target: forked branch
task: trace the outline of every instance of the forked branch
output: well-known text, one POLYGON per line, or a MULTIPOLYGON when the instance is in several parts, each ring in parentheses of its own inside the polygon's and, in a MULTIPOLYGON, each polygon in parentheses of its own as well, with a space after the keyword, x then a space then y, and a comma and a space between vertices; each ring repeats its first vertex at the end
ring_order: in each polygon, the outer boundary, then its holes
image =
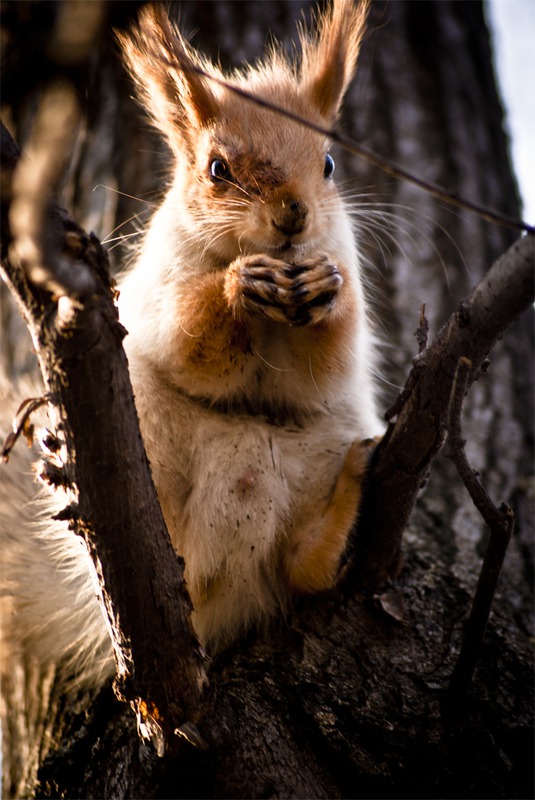
POLYGON ((514 512, 505 502, 497 509, 467 459, 461 426, 461 415, 463 403, 473 365, 467 358, 461 358, 457 367, 448 414, 448 430, 449 456, 455 465, 476 507, 490 528, 490 536, 480 574, 469 617, 466 622, 460 654, 451 678, 446 706, 450 711, 458 709, 470 684, 478 659, 505 555, 514 527, 514 512))
POLYGON ((415 358, 406 384, 394 406, 387 414, 390 424, 374 455, 359 524, 355 558, 345 580, 347 585, 370 594, 380 593, 397 575, 401 566, 401 541, 419 492, 427 479, 431 463, 444 444, 448 423, 449 404, 459 358, 468 358, 472 365, 467 376, 467 388, 479 376, 483 363, 497 341, 517 317, 532 306, 534 299, 534 235, 528 234, 517 241, 493 266, 438 334, 434 343, 415 358))

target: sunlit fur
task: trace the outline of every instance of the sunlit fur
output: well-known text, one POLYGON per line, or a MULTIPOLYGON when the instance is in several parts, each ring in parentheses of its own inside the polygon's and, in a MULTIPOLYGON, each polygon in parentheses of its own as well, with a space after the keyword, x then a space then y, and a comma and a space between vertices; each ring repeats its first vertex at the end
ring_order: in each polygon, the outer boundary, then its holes
MULTIPOLYGON (((380 432, 374 396, 375 357, 352 222, 333 180, 323 176, 329 143, 318 134, 252 103, 194 72, 198 66, 220 80, 222 72, 196 52, 172 27, 160 5, 142 9, 139 29, 119 38, 143 103, 170 146, 173 157, 171 186, 146 231, 139 254, 120 286, 120 316, 129 333, 125 341, 143 437, 171 539, 186 563, 186 578, 195 608, 193 622, 202 641, 208 648, 217 648, 249 626, 284 606, 291 591, 317 591, 332 587, 347 537, 357 513, 368 448, 360 443, 380 432), (214 180, 209 169, 214 159, 225 162, 229 177, 214 180), (310 305, 301 308, 300 291, 305 293, 310 305)), ((365 21, 366 4, 337 0, 316 21, 316 33, 300 32, 302 59, 293 63, 274 47, 260 64, 226 76, 234 84, 323 125, 333 125, 355 66, 365 21)), ((106 628, 100 622, 89 578, 72 600, 73 586, 45 585, 50 598, 67 618, 75 608, 86 609, 91 630, 83 645, 101 647, 106 628)), ((55 652, 73 653, 71 626, 57 623, 55 652)), ((86 573, 75 547, 64 535, 55 557, 61 562, 64 547, 76 562, 73 573, 86 573)), ((30 616, 44 587, 29 600, 30 616)))

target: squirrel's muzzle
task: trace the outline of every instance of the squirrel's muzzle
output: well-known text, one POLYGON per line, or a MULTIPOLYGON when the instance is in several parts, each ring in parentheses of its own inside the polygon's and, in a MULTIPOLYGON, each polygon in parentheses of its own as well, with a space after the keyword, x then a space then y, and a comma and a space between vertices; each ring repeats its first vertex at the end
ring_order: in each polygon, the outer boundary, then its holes
POLYGON ((289 236, 296 235, 302 232, 305 226, 308 212, 307 207, 301 202, 293 198, 287 198, 281 202, 277 209, 274 209, 272 213, 272 223, 275 228, 284 234, 289 236))

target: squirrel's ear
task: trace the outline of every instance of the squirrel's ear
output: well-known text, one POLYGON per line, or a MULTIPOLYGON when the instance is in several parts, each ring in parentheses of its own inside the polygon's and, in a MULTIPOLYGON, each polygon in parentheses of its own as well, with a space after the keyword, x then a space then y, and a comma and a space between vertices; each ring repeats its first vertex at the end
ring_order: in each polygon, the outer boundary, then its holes
POLYGON ((345 92, 354 73, 366 22, 369 0, 332 0, 330 7, 323 13, 318 14, 316 32, 310 36, 303 28, 300 33, 302 51, 301 74, 301 82, 312 103, 326 120, 333 123, 336 118, 345 92))
POLYGON ((217 102, 208 85, 208 81, 195 71, 200 68, 212 72, 215 67, 200 56, 171 24, 162 4, 147 5, 140 11, 139 24, 129 34, 117 33, 126 63, 132 73, 140 100, 152 118, 154 123, 166 137, 173 151, 177 153, 182 150, 183 142, 194 142, 198 136, 199 129, 205 126, 217 115, 217 102))

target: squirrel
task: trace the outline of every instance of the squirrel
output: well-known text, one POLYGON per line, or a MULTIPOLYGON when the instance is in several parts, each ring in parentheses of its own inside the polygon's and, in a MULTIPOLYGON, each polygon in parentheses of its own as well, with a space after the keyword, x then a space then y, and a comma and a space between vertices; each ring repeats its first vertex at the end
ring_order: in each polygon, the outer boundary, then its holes
MULTIPOLYGON (((142 8, 137 27, 117 35, 140 100, 171 149, 172 183, 149 225, 133 266, 119 282, 119 316, 128 333, 125 343, 140 425, 158 496, 175 551, 184 557, 186 582, 194 605, 192 623, 203 646, 215 652, 253 625, 285 608, 292 594, 324 591, 335 584, 341 558, 358 512, 371 439, 381 433, 374 388, 375 346, 350 214, 333 180, 334 163, 326 137, 229 89, 222 81, 325 127, 333 126, 354 71, 365 26, 367 2, 336 0, 317 17, 315 33, 300 29, 301 59, 295 63, 273 45, 261 63, 226 74, 195 50, 172 24, 160 3, 142 8)), ((9 632, 43 661, 63 662, 79 680, 99 680, 114 668, 106 626, 95 596, 83 543, 59 523, 43 522, 41 532, 19 518, 26 531, 10 535, 9 632)))

